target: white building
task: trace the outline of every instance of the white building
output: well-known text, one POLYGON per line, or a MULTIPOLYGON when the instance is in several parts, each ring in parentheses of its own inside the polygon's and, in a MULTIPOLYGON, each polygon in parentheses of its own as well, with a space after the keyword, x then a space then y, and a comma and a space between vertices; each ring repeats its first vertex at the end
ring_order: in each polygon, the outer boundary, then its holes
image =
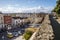
POLYGON ((18 19, 16 19, 12 18, 12 25, 17 25, 22 23, 23 21, 24 20, 18 19))
POLYGON ((20 24, 20 19, 12 19, 12 24, 17 25, 19 22, 20 24))

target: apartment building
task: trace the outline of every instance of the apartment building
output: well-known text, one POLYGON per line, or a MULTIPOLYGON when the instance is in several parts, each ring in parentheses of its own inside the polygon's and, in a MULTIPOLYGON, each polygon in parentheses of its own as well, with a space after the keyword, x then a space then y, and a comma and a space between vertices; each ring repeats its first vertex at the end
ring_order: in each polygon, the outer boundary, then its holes
POLYGON ((1 30, 4 26, 4 20, 3 16, 4 16, 1 12, 0 14, 0 28, 1 30))
POLYGON ((20 25, 23 21, 23 19, 19 17, 12 17, 12 25, 15 26, 13 25, 18 25, 19 24, 20 25))
POLYGON ((11 25, 12 21, 12 17, 10 16, 4 16, 4 24, 6 24, 11 25))
POLYGON ((4 24, 5 28, 10 29, 11 29, 12 18, 13 17, 4 15, 4 24))

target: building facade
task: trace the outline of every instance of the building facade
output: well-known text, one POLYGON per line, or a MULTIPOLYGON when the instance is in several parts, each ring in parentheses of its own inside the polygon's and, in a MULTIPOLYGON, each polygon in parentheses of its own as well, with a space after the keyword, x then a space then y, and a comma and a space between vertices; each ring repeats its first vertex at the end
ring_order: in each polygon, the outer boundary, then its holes
POLYGON ((23 20, 17 17, 13 17, 12 20, 12 25, 17 25, 22 23, 23 21, 23 20))
POLYGON ((9 16, 4 15, 4 27, 8 30, 12 28, 11 26, 12 22, 12 18, 13 17, 9 16))
POLYGON ((10 16, 4 16, 4 24, 6 24, 10 25, 12 22, 12 17, 10 16))
POLYGON ((4 26, 4 20, 3 16, 4 16, 1 12, 0 17, 0 28, 1 30, 4 26))

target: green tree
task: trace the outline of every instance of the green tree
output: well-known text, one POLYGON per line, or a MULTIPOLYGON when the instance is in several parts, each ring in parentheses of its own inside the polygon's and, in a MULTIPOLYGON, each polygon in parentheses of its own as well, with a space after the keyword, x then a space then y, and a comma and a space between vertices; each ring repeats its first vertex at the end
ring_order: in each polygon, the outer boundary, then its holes
POLYGON ((56 5, 55 8, 51 11, 58 13, 56 14, 60 14, 60 0, 58 0, 56 1, 56 5))

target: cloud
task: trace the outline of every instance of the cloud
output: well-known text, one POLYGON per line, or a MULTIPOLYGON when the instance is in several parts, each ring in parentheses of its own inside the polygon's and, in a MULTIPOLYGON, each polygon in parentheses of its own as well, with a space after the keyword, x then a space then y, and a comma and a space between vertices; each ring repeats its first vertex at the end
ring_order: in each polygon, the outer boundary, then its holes
POLYGON ((33 12, 37 13, 42 12, 52 12, 50 11, 54 8, 50 7, 42 7, 40 6, 28 8, 21 8, 16 6, 20 6, 16 4, 17 5, 12 6, 14 5, 8 5, 4 7, 0 7, 0 11, 2 11, 4 13, 19 13, 17 12, 21 13, 19 12, 26 13, 33 13, 33 12))

